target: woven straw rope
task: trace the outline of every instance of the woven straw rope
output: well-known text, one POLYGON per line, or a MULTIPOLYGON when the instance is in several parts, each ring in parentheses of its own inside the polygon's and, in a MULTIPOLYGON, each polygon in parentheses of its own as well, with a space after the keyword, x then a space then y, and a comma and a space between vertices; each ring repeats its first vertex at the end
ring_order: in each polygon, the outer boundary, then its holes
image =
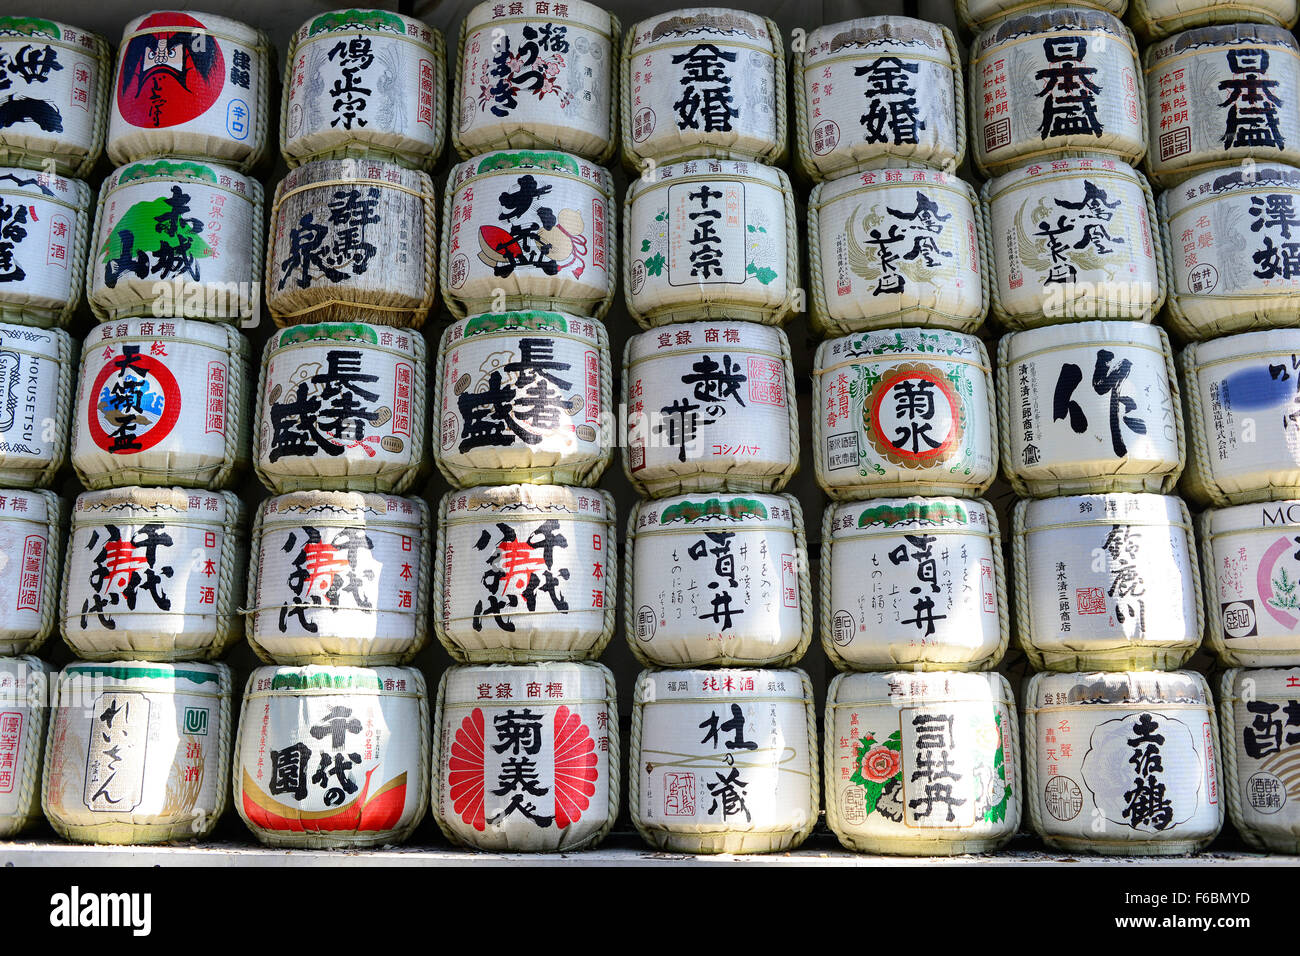
POLYGON ((1280 20, 1262 4, 1253 4, 1239 0, 1214 0, 1190 9, 1179 7, 1176 11, 1164 16, 1154 16, 1147 0, 1132 0, 1131 17, 1136 32, 1150 43, 1190 27, 1226 23, 1255 22, 1279 26, 1289 30, 1295 25, 1297 19, 1293 16, 1287 21, 1280 20))
POLYGON ((23 772, 17 783, 17 797, 14 813, 0 816, 0 837, 11 837, 23 832, 41 817, 41 795, 39 785, 43 764, 44 741, 49 713, 48 703, 49 665, 34 656, 17 656, 9 661, 26 668, 28 687, 26 708, 28 725, 19 759, 23 772))
POLYGON ((1235 706, 1238 699, 1235 692, 1236 678, 1246 671, 1235 667, 1224 672, 1221 676, 1217 708, 1219 734, 1215 739, 1223 772, 1222 782, 1228 815, 1236 830, 1250 847, 1263 852, 1270 851, 1293 854, 1300 848, 1300 837, 1293 822, 1290 840, 1280 836, 1267 837, 1246 823, 1242 801, 1242 787, 1236 742, 1235 706))

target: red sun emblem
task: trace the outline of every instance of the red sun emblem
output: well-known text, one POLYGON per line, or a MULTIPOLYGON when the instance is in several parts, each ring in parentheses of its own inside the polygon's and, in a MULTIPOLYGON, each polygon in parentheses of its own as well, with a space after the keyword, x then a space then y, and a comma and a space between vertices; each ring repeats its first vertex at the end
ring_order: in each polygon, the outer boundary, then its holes
POLYGON ((131 126, 143 128, 165 128, 189 122, 207 111, 220 96, 225 80, 225 63, 220 45, 199 20, 182 12, 154 13, 145 18, 137 29, 141 32, 129 41, 122 51, 117 88, 117 101, 120 114, 131 126))

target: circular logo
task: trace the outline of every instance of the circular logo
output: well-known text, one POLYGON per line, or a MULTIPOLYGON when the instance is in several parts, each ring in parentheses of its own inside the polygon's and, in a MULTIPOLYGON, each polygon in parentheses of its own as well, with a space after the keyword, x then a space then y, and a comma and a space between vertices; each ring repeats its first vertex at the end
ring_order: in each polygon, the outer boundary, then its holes
POLYGON ((1247 800, 1254 809, 1263 814, 1274 814, 1281 810, 1287 799, 1285 783, 1276 775, 1267 771, 1258 771, 1247 780, 1246 793, 1247 800))
POLYGON ((87 412, 90 437, 96 446, 112 454, 134 454, 154 447, 171 433, 181 413, 181 394, 178 382, 170 370, 153 356, 139 353, 137 347, 127 346, 121 355, 109 360, 99 372, 91 388, 87 412))
POLYGON ((655 613, 649 605, 643 605, 637 610, 636 633, 639 640, 648 641, 654 637, 657 629, 657 623, 655 613))
POLYGON ((444 417, 442 427, 442 446, 443 450, 448 450, 455 445, 459 431, 457 417, 454 412, 448 412, 444 417))
POLYGON ((1063 822, 1071 820, 1078 816, 1082 809, 1083 800, 1081 788, 1068 776, 1058 775, 1050 778, 1044 789, 1044 805, 1053 818, 1063 822))
POLYGON ((832 625, 832 632, 834 643, 839 646, 846 646, 853 640, 855 629, 854 617, 846 610, 838 610, 833 614, 832 625))
POLYGON ((851 786, 845 788, 842 793, 841 806, 841 814, 845 823, 851 825, 861 825, 865 819, 865 804, 863 791, 859 788, 851 786))
POLYGON ((634 115, 632 122, 632 137, 634 142, 642 142, 652 134, 656 124, 656 117, 654 111, 649 108, 643 108, 634 115))
POLYGON ((644 284, 646 277, 646 268, 643 260, 636 260, 632 263, 631 272, 631 291, 633 295, 639 294, 644 284))
POLYGON ((218 99, 225 84, 226 66, 221 46, 198 19, 183 13, 165 12, 147 16, 136 29, 140 32, 125 45, 121 55, 117 88, 117 101, 120 114, 130 125, 141 128, 166 128, 186 123, 204 114, 218 99))
POLYGON ((449 275, 449 283, 452 288, 460 288, 464 283, 468 277, 469 265, 468 257, 462 253, 458 253, 452 260, 450 264, 449 275))
POLYGON ((954 386, 940 369, 920 363, 907 363, 889 369, 872 387, 864 407, 864 423, 867 436, 876 451, 889 462, 908 468, 926 468, 944 463, 956 450, 962 436, 961 401, 954 386))
POLYGON ((1187 279, 1189 291, 1196 294, 1208 294, 1216 287, 1219 278, 1217 269, 1211 263, 1201 263, 1190 271, 1187 279))
POLYGON ((824 155, 834 150, 840 140, 840 129, 835 122, 828 120, 817 125, 812 132, 812 150, 815 155, 824 155))
POLYGON ((1226 638, 1242 638, 1255 635, 1257 631, 1257 624, 1253 600, 1224 602, 1221 607, 1222 623, 1226 638))

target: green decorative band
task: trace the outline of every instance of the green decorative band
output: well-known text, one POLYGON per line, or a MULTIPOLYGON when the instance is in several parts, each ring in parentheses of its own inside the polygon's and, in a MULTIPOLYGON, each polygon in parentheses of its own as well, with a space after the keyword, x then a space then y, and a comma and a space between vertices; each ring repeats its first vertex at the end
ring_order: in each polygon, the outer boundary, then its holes
POLYGON ((724 516, 740 520, 748 516, 766 519, 768 515, 767 509, 761 502, 751 498, 734 498, 724 502, 717 498, 711 498, 705 501, 683 501, 665 508, 660 517, 660 524, 666 524, 679 520, 689 523, 702 518, 712 516, 724 516))

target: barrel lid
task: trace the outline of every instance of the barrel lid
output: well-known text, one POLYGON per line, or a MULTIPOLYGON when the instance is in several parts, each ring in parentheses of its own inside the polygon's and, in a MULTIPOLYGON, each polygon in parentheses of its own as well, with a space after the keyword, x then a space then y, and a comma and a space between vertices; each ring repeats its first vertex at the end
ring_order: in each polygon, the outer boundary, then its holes
POLYGON ((352 8, 335 10, 317 15, 305 21, 297 32, 298 42, 323 35, 341 32, 355 33, 359 30, 382 34, 391 34, 433 48, 432 42, 422 43, 419 33, 430 31, 430 27, 421 20, 383 9, 352 8))
POLYGON ((268 499, 261 505, 264 523, 298 523, 313 517, 340 516, 359 521, 382 517, 409 524, 419 524, 421 512, 418 499, 368 492, 311 490, 292 492, 268 499))
POLYGON ((82 359, 83 366, 97 351, 97 347, 106 343, 137 338, 145 340, 167 339, 169 348, 172 343, 206 346, 230 352, 233 343, 238 347, 246 342, 239 333, 226 324, 192 319, 164 317, 110 320, 93 327, 85 338, 82 359))
POLYGON ((872 500, 839 503, 834 506, 832 520, 832 537, 859 537, 859 532, 896 534, 905 531, 941 528, 970 528, 979 533, 988 534, 991 509, 984 500, 949 497, 917 497, 876 498, 872 500))
POLYGON ((1211 700, 1209 689, 1203 676, 1193 671, 1179 671, 1165 672, 1152 671, 1148 672, 1039 673, 1032 676, 1025 691, 1026 711, 1035 711, 1047 706, 1083 706, 1099 704, 1141 705, 1176 703, 1210 706, 1211 700))
POLYGON ((1275 699, 1294 700, 1300 695, 1300 667, 1281 667, 1279 668, 1239 668, 1230 670, 1224 673, 1225 681, 1231 675, 1230 689, 1235 701, 1242 693, 1249 680, 1252 694, 1250 699, 1259 700, 1275 699))
POLYGON ((1232 359, 1245 361, 1276 353, 1300 354, 1300 329, 1266 329, 1225 336, 1189 345, 1184 353, 1193 358, 1194 364, 1202 366, 1227 359, 1232 359))
POLYGON ((318 159, 304 163, 289 171, 276 187, 274 200, 278 205, 287 193, 296 190, 308 191, 316 184, 326 184, 324 188, 338 188, 340 182, 355 183, 378 189, 402 189, 418 194, 426 204, 434 201, 432 177, 418 169, 409 169, 387 161, 372 158, 346 159, 318 159))
POLYGON ((156 10, 139 15, 129 21, 124 28, 122 46, 139 33, 150 32, 160 27, 179 28, 183 27, 192 33, 202 33, 228 39, 247 46, 257 46, 263 38, 261 32, 245 23, 229 18, 213 14, 168 10, 156 10))
POLYGON ((817 349, 814 362, 815 375, 836 363, 856 359, 868 364, 872 360, 886 361, 919 356, 933 360, 956 359, 982 363, 988 361, 980 340, 974 336, 947 330, 910 328, 860 332, 822 342, 817 349))
POLYGON ((612 195, 613 183, 611 174, 602 166, 573 154, 556 150, 520 150, 494 150, 456 165, 449 174, 446 188, 457 190, 476 178, 530 172, 538 177, 553 174, 571 176, 588 182, 605 193, 612 195))
POLYGON ((42 695, 29 700, 29 693, 37 683, 43 687, 51 666, 36 656, 18 656, 16 657, 0 657, 0 704, 9 706, 31 704, 45 705, 47 702, 42 695))
POLYGON ((971 59, 975 60, 992 48, 1008 41, 1054 33, 1078 31, 1103 32, 1111 34, 1136 52, 1132 35, 1119 19, 1109 12, 1093 8, 1061 6, 1016 16, 999 22, 977 35, 973 46, 971 59))
POLYGON ((47 199, 73 206, 78 214, 85 214, 88 210, 90 191, 86 183, 70 176, 52 175, 18 167, 0 166, 0 192, 29 196, 35 199, 47 199))
POLYGON ((1188 207, 1208 198, 1218 198, 1260 190, 1300 192, 1300 169, 1280 163, 1237 163, 1204 171, 1161 193, 1167 219, 1188 207))
POLYGON ((205 184, 243 196, 251 201, 260 202, 262 194, 261 186, 258 181, 229 167, 208 161, 163 159, 147 159, 125 164, 117 168, 105 179, 103 189, 109 191, 126 187, 139 182, 185 182, 205 184))
POLYGON ((1048 183, 1043 189, 1053 191, 1060 187, 1051 182, 1064 177, 1073 179, 1101 173, 1115 174, 1140 188, 1144 180, 1133 166, 1113 156, 1096 155, 1051 158, 1033 162, 1009 171, 987 181, 981 190, 981 195, 996 200, 1000 193, 1035 181, 1044 181, 1048 183))
POLYGON ((748 11, 718 7, 701 7, 673 10, 638 22, 629 33, 633 38, 632 49, 635 53, 655 44, 662 39, 702 33, 717 37, 724 41, 729 37, 771 40, 764 19, 748 11))
POLYGON ((887 671, 846 673, 837 679, 828 697, 831 706, 842 707, 866 704, 877 704, 895 706, 928 702, 955 702, 960 701, 1013 703, 1010 686, 1003 676, 995 672, 887 671))
POLYGON ((945 195, 958 194, 969 205, 972 194, 971 187, 958 176, 939 170, 915 168, 882 168, 847 174, 815 186, 808 205, 823 207, 845 195, 862 189, 877 190, 908 190, 922 188, 935 191, 933 195, 936 201, 944 201, 945 195))
POLYGON ((1221 508, 1209 508, 1203 514, 1204 526, 1211 536, 1237 532, 1250 532, 1257 531, 1284 536, 1292 534, 1300 524, 1300 499, 1284 499, 1238 505, 1221 508))
MULTIPOLYGON (((464 21, 466 34, 470 31, 503 19, 514 20, 540 19, 549 21, 553 16, 554 4, 544 0, 524 0, 521 13, 513 14, 497 13, 503 6, 500 0, 484 0, 469 11, 464 21), (538 7, 545 7, 548 12, 540 13, 538 7)), ((600 6, 581 0, 567 0, 568 14, 567 23, 596 28, 608 36, 612 36, 612 22, 610 14, 600 6)))
POLYGON ((1149 46, 1146 51, 1145 60, 1147 73, 1159 68, 1160 60, 1188 52, 1203 52, 1230 45, 1253 44, 1283 47, 1300 53, 1300 45, 1289 31, 1276 25, 1257 23, 1229 23, 1205 26, 1183 31, 1149 46))
POLYGON ((1023 501, 1017 508, 1023 508, 1024 524, 1017 531, 1029 531, 1046 526, 1094 523, 1100 525, 1166 525, 1181 524, 1183 520, 1181 500, 1174 496, 1145 493, 1117 493, 1069 496, 1023 501))
POLYGON ((89 680, 102 679, 107 682, 161 681, 192 684, 208 690, 218 690, 223 679, 228 680, 229 668, 224 664, 193 662, 171 664, 159 662, 131 661, 110 662, 75 662, 65 667, 59 676, 59 683, 63 684, 74 678, 89 680))
POLYGON ((12 349, 23 352, 34 353, 50 360, 57 360, 61 346, 67 350, 66 354, 71 355, 71 340, 67 333, 59 329, 45 329, 0 323, 0 348, 12 349))
POLYGON ((651 182, 643 176, 634 180, 628 191, 629 198, 635 200, 648 191, 671 185, 676 181, 701 179, 710 181, 732 177, 758 180, 784 192, 790 189, 789 181, 782 170, 751 160, 740 160, 703 158, 656 165, 651 182))
POLYGON ((143 520, 145 516, 161 516, 224 527, 230 516, 230 502, 223 493, 195 489, 140 487, 123 487, 81 493, 76 499, 72 518, 74 525, 96 524, 111 519, 143 520))
POLYGON ((39 490, 0 490, 0 521, 22 521, 44 526, 49 522, 51 514, 50 509, 56 506, 58 499, 52 492, 39 490))
POLYGON ((53 40, 65 40, 70 32, 76 34, 79 42, 89 49, 93 49, 102 56, 107 54, 107 42, 99 35, 75 26, 52 20, 31 16, 0 16, 0 42, 10 37, 37 38, 53 40))
POLYGON ((905 16, 873 16, 859 18, 821 26, 811 31, 807 39, 806 63, 810 64, 821 58, 838 55, 845 49, 872 48, 914 48, 942 53, 946 60, 948 53, 944 29, 938 24, 905 16))
POLYGON ((596 662, 569 662, 555 661, 522 665, 514 664, 467 665, 450 667, 444 674, 439 703, 444 706, 489 705, 501 700, 533 700, 536 707, 549 703, 570 705, 576 701, 611 703, 608 686, 611 675, 607 668, 596 662))
POLYGON ((700 534, 700 529, 721 525, 736 527, 780 528, 793 530, 794 521, 790 498, 782 495, 752 494, 701 493, 641 501, 636 505, 636 529, 667 529, 700 534))
POLYGON ((302 666, 266 666, 255 668, 250 674, 247 684, 246 696, 259 696, 315 691, 380 695, 386 693, 403 692, 395 682, 404 682, 406 692, 426 692, 422 674, 414 668, 395 666, 362 667, 321 665, 314 664, 302 666))
POLYGON ((408 353, 413 356, 423 354, 423 337, 418 330, 385 326, 376 326, 361 322, 326 322, 313 324, 291 326, 276 332, 268 342, 267 354, 271 355, 281 350, 306 343, 367 345, 386 348, 408 353))
POLYGON ((805 695, 806 674, 798 669, 717 668, 713 669, 679 669, 642 671, 636 682, 635 703, 640 706, 664 701, 714 699, 725 700, 746 699, 784 699, 803 703, 811 701, 805 695))
POLYGON ((515 484, 499 486, 480 486, 448 492, 442 499, 449 517, 480 517, 485 521, 517 513, 539 515, 551 513, 563 515, 587 515, 612 521, 614 517, 613 503, 606 493, 598 489, 578 488, 556 485, 515 484))
POLYGON ((442 335, 442 349, 482 336, 487 337, 495 335, 516 336, 547 332, 564 333, 587 339, 595 343, 607 342, 607 334, 604 326, 599 320, 571 315, 567 313, 539 310, 514 311, 471 315, 450 324, 442 335))
POLYGON ((789 354, 788 338, 780 328, 743 321, 720 321, 714 320, 680 323, 655 329, 629 337, 627 347, 628 360, 632 362, 672 355, 681 352, 694 354, 704 349, 732 351, 750 350, 789 354))
POLYGON ((1158 327, 1143 322, 1114 320, 1100 320, 1047 326, 1007 334, 1002 341, 1002 353, 1008 365, 1043 349, 1071 346, 1089 347, 1097 345, 1137 345, 1163 351, 1165 347, 1158 327))

